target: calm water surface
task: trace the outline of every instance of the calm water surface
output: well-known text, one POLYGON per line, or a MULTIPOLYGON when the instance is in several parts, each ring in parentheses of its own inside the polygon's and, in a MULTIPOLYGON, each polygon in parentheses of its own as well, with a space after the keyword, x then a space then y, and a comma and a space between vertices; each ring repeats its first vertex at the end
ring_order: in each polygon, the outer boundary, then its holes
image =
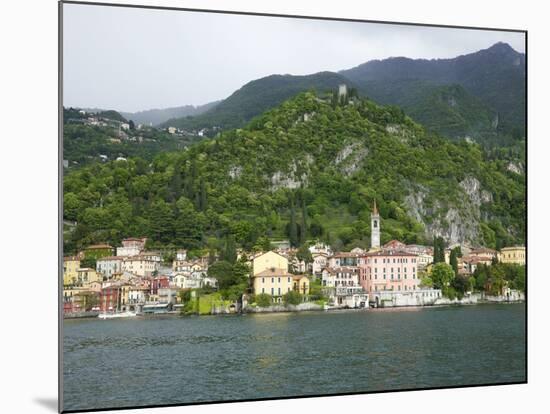
POLYGON ((282 314, 185 317, 166 316, 162 317, 113 320, 68 320, 64 324, 64 408, 68 410, 182 403, 334 393, 357 392, 459 385, 525 381, 525 308, 523 304, 515 304, 351 312, 342 311, 282 314))

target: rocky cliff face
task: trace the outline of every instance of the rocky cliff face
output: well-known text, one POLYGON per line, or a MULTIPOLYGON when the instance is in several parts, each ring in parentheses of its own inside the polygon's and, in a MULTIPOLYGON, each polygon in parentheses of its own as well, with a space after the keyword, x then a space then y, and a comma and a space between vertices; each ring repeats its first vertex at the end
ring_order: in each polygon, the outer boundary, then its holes
POLYGON ((474 244, 483 243, 479 228, 481 220, 481 206, 485 203, 490 203, 493 199, 492 194, 483 189, 477 177, 468 176, 458 184, 463 197, 456 202, 445 202, 433 197, 429 189, 424 186, 413 186, 414 190, 405 197, 405 205, 409 214, 425 226, 427 236, 439 236, 444 238, 449 244, 469 242, 474 244))

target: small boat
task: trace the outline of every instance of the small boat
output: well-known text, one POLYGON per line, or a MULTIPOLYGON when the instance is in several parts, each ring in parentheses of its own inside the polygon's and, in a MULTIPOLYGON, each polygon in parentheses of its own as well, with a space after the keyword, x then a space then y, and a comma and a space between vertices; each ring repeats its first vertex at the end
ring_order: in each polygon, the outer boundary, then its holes
POLYGON ((135 317, 137 314, 135 312, 125 311, 127 312, 111 313, 103 313, 98 315, 98 318, 103 319, 123 318, 130 317, 135 317))

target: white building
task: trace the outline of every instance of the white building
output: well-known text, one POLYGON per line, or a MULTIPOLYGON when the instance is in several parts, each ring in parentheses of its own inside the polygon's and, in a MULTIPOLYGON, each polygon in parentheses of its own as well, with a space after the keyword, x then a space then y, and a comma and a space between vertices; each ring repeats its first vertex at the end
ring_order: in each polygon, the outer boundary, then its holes
POLYGON ((155 261, 140 255, 125 258, 122 263, 122 271, 129 272, 135 275, 142 276, 151 276, 158 271, 160 263, 159 261, 155 261))
POLYGON ((359 273, 358 268, 354 267, 338 267, 334 268, 327 268, 323 269, 322 274, 322 286, 329 287, 349 287, 360 286, 359 281, 359 273))
POLYGON ((116 256, 134 256, 138 255, 145 249, 145 245, 147 238, 128 238, 121 241, 122 247, 117 247, 116 256))
POLYGON ((320 275, 322 271, 326 266, 327 268, 328 260, 328 255, 325 253, 319 252, 321 253, 312 253, 312 256, 313 260, 311 264, 311 270, 314 275, 320 275))
POLYGON ((115 273, 119 273, 122 272, 122 266, 123 258, 118 256, 111 256, 107 257, 104 257, 96 260, 96 271, 100 273, 109 279, 111 279, 115 273))
POLYGON ((176 273, 173 278, 173 283, 175 287, 182 289, 198 289, 202 287, 203 279, 200 277, 194 276, 186 272, 184 273, 176 273))
POLYGON ((132 305, 133 304, 143 304, 145 303, 147 298, 146 295, 147 289, 139 288, 131 288, 128 293, 128 303, 132 305))

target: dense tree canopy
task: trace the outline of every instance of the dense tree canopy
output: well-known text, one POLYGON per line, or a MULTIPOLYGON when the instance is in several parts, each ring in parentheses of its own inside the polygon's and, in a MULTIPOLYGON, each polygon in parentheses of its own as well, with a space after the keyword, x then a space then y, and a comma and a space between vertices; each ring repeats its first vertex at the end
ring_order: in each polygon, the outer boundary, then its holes
MULTIPOLYGON (((476 144, 449 142, 438 136, 427 133, 395 107, 381 107, 369 101, 355 98, 346 104, 332 104, 311 93, 303 93, 251 121, 246 128, 224 132, 215 138, 199 142, 182 151, 160 152, 149 161, 139 156, 120 162, 95 163, 69 172, 64 178, 64 218, 77 223, 65 232, 65 252, 71 253, 90 243, 107 242, 115 245, 127 236, 146 236, 159 245, 171 245, 195 249, 227 250, 223 243, 212 244, 209 239, 228 240, 231 248, 243 247, 248 250, 267 245, 274 240, 288 239, 297 246, 311 239, 319 239, 339 248, 369 247, 371 201, 377 199, 382 219, 382 243, 396 238, 407 243, 429 243, 431 238, 424 227, 439 217, 445 227, 445 213, 453 206, 480 230, 476 242, 491 246, 524 242, 525 184, 523 175, 508 171, 506 162, 496 153, 491 158, 476 144), (475 177, 492 198, 492 202, 474 206, 459 184, 465 177, 475 177), (424 213, 412 214, 405 197, 423 190, 424 213), (472 218, 471 211, 477 208, 480 214, 472 218)), ((66 130, 69 142, 89 127, 76 125, 66 130)))

